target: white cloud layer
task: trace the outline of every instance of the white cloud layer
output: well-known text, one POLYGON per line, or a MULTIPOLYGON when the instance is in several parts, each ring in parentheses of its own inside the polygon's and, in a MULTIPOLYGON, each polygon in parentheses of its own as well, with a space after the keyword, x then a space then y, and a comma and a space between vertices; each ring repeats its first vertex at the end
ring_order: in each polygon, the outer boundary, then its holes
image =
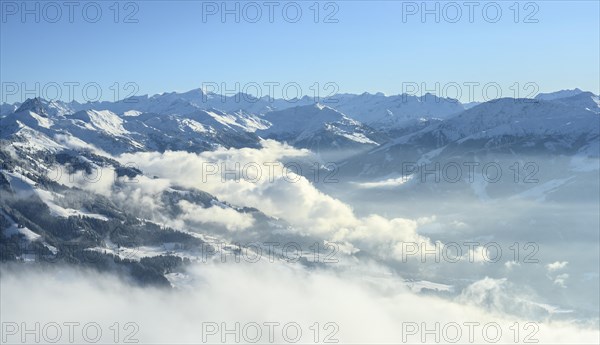
MULTIPOLYGON (((203 331, 209 323, 218 325, 219 330, 213 336, 204 332, 206 343, 222 343, 222 323, 231 330, 237 321, 243 326, 252 323, 278 322, 283 325, 295 322, 303 331, 300 343, 314 343, 314 333, 309 329, 318 321, 320 330, 319 339, 332 334, 341 343, 421 343, 424 335, 427 342, 445 343, 455 338, 457 329, 461 332, 459 343, 469 343, 469 328, 464 324, 473 323, 473 343, 491 343, 499 329, 498 343, 515 343, 515 333, 510 329, 516 324, 520 327, 519 342, 523 342, 528 334, 541 343, 597 343, 599 333, 597 329, 580 327, 562 322, 531 323, 527 320, 509 317, 501 313, 485 311, 479 306, 484 300, 501 301, 500 287, 506 282, 487 279, 475 284, 456 301, 416 294, 401 286, 398 280, 389 278, 373 283, 364 276, 349 272, 309 271, 294 265, 266 264, 206 264, 191 268, 187 288, 176 292, 134 287, 110 276, 58 268, 42 270, 21 267, 17 270, 3 269, 1 287, 4 298, 1 316, 4 323, 9 324, 16 321, 31 325, 40 321, 42 327, 51 321, 62 325, 66 322, 97 323, 103 330, 102 343, 110 343, 114 335, 108 328, 118 322, 121 328, 130 321, 140 328, 133 337, 143 343, 202 343, 203 331), (425 328, 430 329, 439 329, 426 336, 425 328)), ((276 343, 287 344, 280 325, 274 333, 276 343)), ((76 343, 83 343, 80 326, 75 334, 76 343)), ((269 343, 267 333, 264 328, 260 343, 269 343)), ((225 340, 229 343, 235 343, 235 336, 229 335, 225 340)), ((7 342, 15 342, 17 335, 8 335, 7 342)), ((66 343, 68 334, 64 333, 61 343, 66 343)), ((134 329, 120 332, 121 338, 134 329)), ((241 334, 241 342, 248 338, 241 334)))
MULTIPOLYGON (((318 190, 305 177, 295 174, 292 170, 290 160, 304 160, 310 153, 270 140, 265 140, 261 149, 222 149, 198 154, 185 152, 143 152, 123 155, 118 159, 123 163, 133 163, 149 175, 155 175, 167 180, 172 184, 205 191, 233 204, 254 207, 271 216, 284 219, 298 231, 336 241, 353 243, 359 247, 382 249, 381 253, 389 253, 393 256, 399 256, 400 245, 401 241, 422 242, 429 240, 417 234, 419 222, 415 220, 400 218, 389 219, 375 214, 363 217, 357 216, 349 205, 318 190)), ((230 220, 236 224, 227 224, 232 229, 243 229, 250 221, 235 218, 230 220)), ((213 218, 222 219, 222 212, 214 212, 213 218)))

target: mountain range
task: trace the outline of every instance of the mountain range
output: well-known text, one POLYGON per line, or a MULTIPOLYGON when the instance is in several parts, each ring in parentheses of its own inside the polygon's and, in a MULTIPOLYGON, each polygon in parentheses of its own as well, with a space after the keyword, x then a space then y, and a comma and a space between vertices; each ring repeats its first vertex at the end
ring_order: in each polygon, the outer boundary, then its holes
MULTIPOLYGON (((576 89, 538 95, 535 99, 498 99, 479 104, 464 105, 457 101, 428 94, 423 96, 370 94, 340 94, 318 101, 305 97, 294 102, 267 98, 253 99, 247 95, 222 96, 195 91, 135 97, 116 102, 87 103, 52 101, 36 98, 13 104, 2 104, 0 119, 0 196, 3 260, 26 260, 33 247, 36 256, 32 260, 57 260, 58 252, 62 261, 90 264, 97 268, 122 272, 143 283, 169 285, 168 275, 186 261, 204 255, 198 249, 213 236, 233 230, 223 225, 188 216, 181 224, 201 224, 202 235, 176 228, 178 224, 159 221, 144 209, 133 210, 124 200, 119 201, 98 191, 91 192, 47 177, 57 164, 67 167, 70 173, 83 171, 88 175, 101 168, 115 170, 116 176, 161 178, 121 163, 115 157, 123 154, 183 152, 196 154, 231 149, 260 148, 265 139, 285 142, 299 149, 308 149, 323 158, 337 162, 346 181, 373 181, 398 178, 404 162, 445 162, 486 157, 517 157, 521 155, 548 155, 570 159, 578 165, 565 172, 562 158, 556 158, 551 169, 569 174, 590 169, 589 165, 581 165, 577 159, 598 159, 600 155, 600 103, 598 95, 576 89)), ((198 189, 175 185, 154 195, 161 205, 160 212, 166 219, 181 217, 191 206, 200 215, 210 212, 238 220, 250 229, 241 236, 262 233, 268 228, 290 236, 288 222, 253 207, 234 204, 198 189)), ((114 188, 127 188, 119 179, 114 188)), ((583 190, 587 182, 580 182, 583 190)))
POLYGON ((200 89, 182 93, 165 93, 160 95, 132 97, 116 102, 92 102, 83 104, 76 102, 49 101, 39 98, 29 99, 21 104, 2 104, 2 140, 38 132, 40 140, 55 141, 57 135, 72 137, 112 154, 144 150, 179 150, 196 151, 209 150, 219 146, 239 148, 256 146, 262 138, 273 138, 300 147, 322 150, 355 148, 367 150, 382 145, 393 145, 408 141, 437 140, 441 143, 470 137, 468 141, 476 137, 541 135, 534 122, 551 118, 550 122, 537 125, 540 130, 552 125, 552 132, 545 135, 556 136, 565 131, 576 131, 597 119, 593 114, 598 114, 598 96, 578 89, 538 95, 535 99, 503 99, 465 106, 456 100, 438 97, 428 94, 421 96, 401 95, 389 96, 365 93, 358 95, 345 94, 335 95, 316 102, 306 96, 293 102, 281 99, 257 98, 240 94, 227 97, 204 93, 200 89))

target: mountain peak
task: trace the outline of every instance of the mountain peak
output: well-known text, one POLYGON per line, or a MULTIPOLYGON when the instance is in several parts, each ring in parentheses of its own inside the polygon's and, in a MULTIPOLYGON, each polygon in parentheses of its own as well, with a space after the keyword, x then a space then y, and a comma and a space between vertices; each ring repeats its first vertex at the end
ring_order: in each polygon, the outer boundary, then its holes
POLYGON ((33 112, 39 115, 44 117, 48 117, 49 113, 48 111, 47 102, 41 98, 37 97, 28 99, 24 102, 21 105, 15 112, 29 111, 33 112))
POLYGON ((318 103, 314 103, 313 107, 319 110, 324 110, 322 109, 328 108, 328 107, 321 103, 317 102, 318 103))
POLYGON ((548 93, 541 93, 536 96, 535 99, 542 100, 553 100, 570 97, 583 93, 583 91, 578 88, 574 88, 576 89, 569 89, 548 93))

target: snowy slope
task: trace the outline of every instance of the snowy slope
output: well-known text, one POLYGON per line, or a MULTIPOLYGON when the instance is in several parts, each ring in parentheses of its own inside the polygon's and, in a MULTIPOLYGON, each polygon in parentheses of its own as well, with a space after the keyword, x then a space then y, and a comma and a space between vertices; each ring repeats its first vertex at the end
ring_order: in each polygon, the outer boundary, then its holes
POLYGON ((491 140, 495 138, 507 137, 518 138, 540 138, 551 137, 574 141, 583 136, 589 139, 597 137, 599 133, 598 122, 600 118, 593 112, 566 104, 550 101, 534 101, 527 99, 512 99, 506 98, 484 103, 438 124, 426 128, 418 132, 398 139, 389 145, 410 143, 426 145, 429 143, 439 147, 453 142, 462 143, 472 140, 483 139, 491 140))
POLYGON ((583 92, 583 91, 578 88, 574 88, 576 89, 568 90, 562 90, 554 92, 546 93, 541 93, 536 96, 535 99, 548 101, 575 96, 583 92))
POLYGON ((257 131, 260 136, 288 142, 303 147, 312 147, 316 145, 321 148, 363 145, 377 146, 377 133, 370 128, 330 107, 319 104, 306 105, 268 113, 263 118, 270 123, 269 128, 257 131))
POLYGON ((452 99, 436 97, 435 95, 427 94, 421 97, 404 94, 402 95, 386 96, 380 93, 376 94, 364 93, 360 95, 345 94, 333 96, 332 99, 326 100, 326 104, 342 112, 348 116, 361 122, 378 129, 388 129, 400 128, 407 124, 408 121, 422 118, 426 119, 437 118, 445 118, 458 113, 465 109, 460 102, 452 99))
POLYGON ((130 133, 124 129, 123 124, 124 121, 118 116, 110 111, 106 110, 99 111, 93 110, 88 110, 86 111, 79 111, 67 117, 70 119, 79 120, 83 122, 83 126, 91 130, 97 130, 113 136, 123 136, 130 133))
POLYGON ((197 151, 210 150, 219 146, 232 147, 258 147, 260 137, 275 138, 300 147, 322 149, 377 146, 383 143, 385 147, 410 143, 436 148, 458 140, 466 141, 546 135, 554 136, 564 133, 577 134, 588 129, 586 114, 600 114, 599 96, 578 89, 540 95, 536 100, 514 100, 504 99, 465 107, 455 100, 427 94, 423 96, 370 94, 339 94, 325 99, 319 104, 307 96, 293 102, 284 99, 256 98, 243 94, 223 96, 197 89, 182 93, 167 93, 151 96, 136 96, 117 102, 67 103, 36 98, 27 100, 14 112, 2 116, 2 138, 6 139, 20 132, 21 141, 31 140, 38 133, 43 142, 50 140, 62 145, 67 141, 81 147, 88 145, 112 154, 144 150, 180 150, 197 151), (573 117, 568 119, 561 116, 567 113, 573 117))
POLYGON ((398 174, 404 162, 415 162, 419 164, 430 164, 434 162, 458 161, 480 155, 486 156, 490 155, 505 154, 513 156, 556 155, 591 157, 597 160, 600 135, 600 117, 598 113, 582 107, 576 97, 581 97, 580 101, 588 102, 594 96, 582 94, 555 101, 548 101, 525 99, 501 99, 481 104, 459 114, 396 138, 366 153, 357 155, 343 162, 343 171, 374 176, 394 176, 398 174))

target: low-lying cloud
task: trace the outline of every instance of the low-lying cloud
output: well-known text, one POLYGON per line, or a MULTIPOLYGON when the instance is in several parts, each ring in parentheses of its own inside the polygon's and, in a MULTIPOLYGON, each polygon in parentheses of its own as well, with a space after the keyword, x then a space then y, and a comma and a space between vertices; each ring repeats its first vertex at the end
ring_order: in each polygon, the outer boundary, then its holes
MULTIPOLYGON (((2 314, 5 342, 20 343, 23 327, 34 328, 36 321, 40 323, 41 343, 46 339, 42 330, 50 323, 61 325, 70 322, 80 322, 74 333, 76 343, 89 343, 81 334, 83 325, 94 323, 103 331, 100 343, 113 343, 115 334, 110 327, 120 327, 119 340, 130 334, 133 339, 145 344, 236 343, 236 332, 242 344, 257 335, 244 326, 259 325, 263 333, 258 343, 288 344, 296 337, 295 329, 300 329, 302 333, 297 343, 323 343, 325 335, 341 343, 447 343, 456 340, 460 343, 523 343, 527 340, 543 343, 597 343, 599 330, 562 322, 537 322, 513 317, 481 307, 485 300, 500 301, 502 281, 486 280, 475 284, 456 300, 413 293, 398 278, 359 274, 352 271, 307 270, 298 265, 278 264, 199 264, 189 268, 183 288, 173 291, 137 287, 111 276, 67 268, 55 267, 51 269, 17 266, 3 268, 1 285, 3 298, 2 314), (275 322, 272 343, 264 325, 275 322), (283 326, 294 324, 293 329, 282 335, 283 326)), ((68 334, 64 330, 59 343, 68 343, 68 334)), ((29 334, 26 339, 31 342, 35 337, 29 334)))
MULTIPOLYGON (((176 185, 203 190, 235 205, 254 207, 273 217, 280 218, 290 223, 295 231, 311 235, 316 235, 329 240, 352 243, 356 246, 374 249, 385 248, 384 253, 398 254, 399 241, 428 241, 417 233, 419 222, 415 220, 400 218, 389 219, 376 214, 360 217, 355 214, 351 206, 320 191, 306 178, 285 167, 292 160, 301 160, 311 155, 309 151, 301 150, 270 140, 265 140, 261 149, 221 149, 197 154, 186 152, 142 152, 131 154, 125 154, 119 157, 121 163, 132 163, 149 175, 155 175, 176 185)), ((226 225, 230 228, 242 229, 250 222, 246 220, 233 219, 226 225)), ((213 218, 221 218, 219 214, 212 214, 213 218)))

